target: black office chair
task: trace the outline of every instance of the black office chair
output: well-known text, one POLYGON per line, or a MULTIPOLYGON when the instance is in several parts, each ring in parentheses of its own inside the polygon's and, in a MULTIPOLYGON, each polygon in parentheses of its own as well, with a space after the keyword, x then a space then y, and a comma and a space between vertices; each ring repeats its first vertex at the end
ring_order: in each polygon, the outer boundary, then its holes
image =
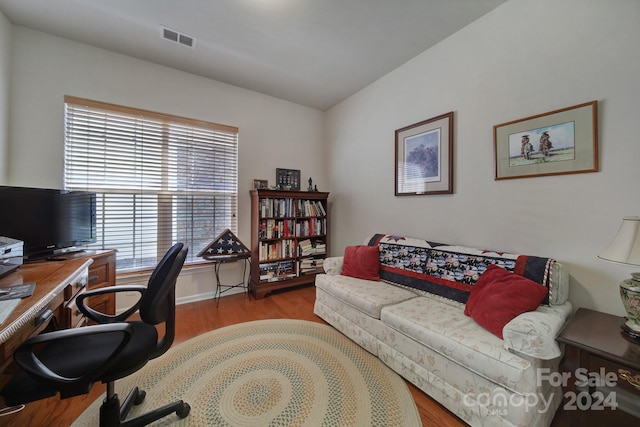
POLYGON ((8 406, 19 405, 53 396, 59 392, 62 399, 88 393, 95 382, 101 381, 107 385, 107 394, 100 410, 100 426, 105 427, 146 425, 174 412, 182 419, 190 413, 190 406, 181 400, 132 419, 124 421, 132 405, 140 405, 145 397, 145 392, 135 387, 128 395, 121 407, 114 386, 115 380, 125 377, 140 369, 150 360, 163 354, 172 344, 175 331, 175 285, 189 249, 181 243, 177 243, 166 253, 153 272, 147 286, 117 286, 87 291, 77 298, 78 308, 91 319, 102 324, 51 332, 30 338, 15 351, 14 359, 21 368, 0 392, 8 406), (92 295, 98 295, 110 292, 126 292, 137 291, 142 295, 139 301, 125 313, 115 316, 105 315, 87 307, 84 301, 92 295), (139 309, 140 321, 124 321, 132 314, 139 309), (164 334, 160 340, 157 328, 158 324, 164 324, 164 334))

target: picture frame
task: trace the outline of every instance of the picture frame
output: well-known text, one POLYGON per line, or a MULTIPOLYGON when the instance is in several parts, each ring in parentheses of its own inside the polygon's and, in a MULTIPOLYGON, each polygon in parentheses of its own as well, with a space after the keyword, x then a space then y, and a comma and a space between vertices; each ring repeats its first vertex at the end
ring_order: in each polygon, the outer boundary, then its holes
POLYGON ((494 126, 494 150, 495 180, 594 172, 599 170, 598 151, 597 100, 501 124, 494 126))
POLYGON ((268 180, 264 179, 254 179, 253 182, 253 188, 256 189, 268 189, 269 187, 268 180))
POLYGON ((395 130, 395 196, 447 194, 453 194, 454 163, 453 165, 454 121, 453 112, 449 112, 408 126, 395 130))
POLYGON ((300 190, 300 170, 292 169, 276 168, 276 184, 278 189, 285 190, 300 190))

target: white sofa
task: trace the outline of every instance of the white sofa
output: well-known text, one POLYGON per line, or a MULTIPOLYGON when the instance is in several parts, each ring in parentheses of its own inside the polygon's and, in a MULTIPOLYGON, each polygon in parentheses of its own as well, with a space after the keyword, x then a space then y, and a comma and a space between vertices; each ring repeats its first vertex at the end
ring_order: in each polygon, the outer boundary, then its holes
POLYGON ((381 282, 341 275, 343 256, 325 259, 325 274, 316 275, 316 290, 315 313, 355 342, 378 357, 392 369, 472 426, 549 426, 562 399, 561 388, 549 385, 547 373, 557 371, 562 352, 555 337, 573 311, 568 298, 568 274, 563 266, 551 259, 487 251, 471 248, 439 244, 420 239, 378 234, 367 240, 367 246, 379 245, 381 282), (535 310, 521 314, 505 325, 502 331, 503 339, 485 329, 464 313, 464 301, 473 285, 488 264, 497 264, 510 271, 526 269, 522 276, 536 276, 548 289, 548 299, 535 310))

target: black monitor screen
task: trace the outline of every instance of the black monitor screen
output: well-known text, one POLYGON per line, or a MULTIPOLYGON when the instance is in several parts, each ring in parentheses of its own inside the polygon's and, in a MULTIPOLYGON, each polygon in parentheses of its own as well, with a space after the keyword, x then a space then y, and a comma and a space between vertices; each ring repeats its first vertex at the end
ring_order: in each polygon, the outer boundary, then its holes
POLYGON ((96 198, 95 192, 75 191, 0 186, 0 236, 13 238, 24 242, 24 252, 26 257, 44 256, 54 253, 58 250, 89 244, 96 241, 96 224, 95 220, 96 198))

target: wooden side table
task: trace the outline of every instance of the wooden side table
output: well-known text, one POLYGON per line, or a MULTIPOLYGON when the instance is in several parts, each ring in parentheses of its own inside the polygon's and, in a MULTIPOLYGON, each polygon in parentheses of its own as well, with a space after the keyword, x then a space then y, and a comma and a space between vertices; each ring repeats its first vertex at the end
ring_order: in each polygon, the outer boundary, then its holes
POLYGON ((565 355, 560 367, 565 379, 562 384, 565 397, 562 409, 573 426, 640 426, 640 341, 635 341, 621 331, 620 325, 625 322, 624 318, 580 307, 566 324, 556 339, 565 345, 565 355))

